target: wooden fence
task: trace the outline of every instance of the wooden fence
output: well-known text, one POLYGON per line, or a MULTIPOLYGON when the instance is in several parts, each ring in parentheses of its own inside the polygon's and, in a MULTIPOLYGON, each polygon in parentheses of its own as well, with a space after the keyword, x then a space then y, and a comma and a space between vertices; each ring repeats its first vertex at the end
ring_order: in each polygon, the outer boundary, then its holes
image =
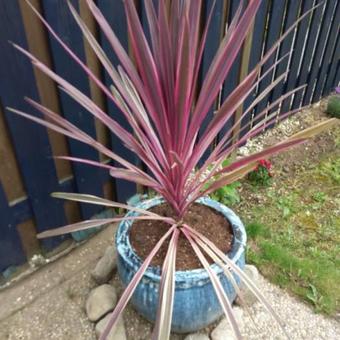
MULTIPOLYGON (((66 203, 50 198, 50 192, 63 191, 88 193, 124 201, 136 192, 135 185, 121 180, 113 181, 106 172, 88 166, 53 160, 53 155, 67 155, 105 160, 90 148, 17 117, 6 110, 7 106, 30 111, 22 99, 26 96, 39 100, 45 105, 58 112, 101 142, 111 147, 119 154, 134 162, 139 162, 102 125, 95 121, 78 105, 64 94, 43 74, 33 69, 27 59, 12 48, 8 41, 12 41, 26 48, 84 92, 92 96, 93 100, 116 119, 124 123, 116 107, 105 99, 98 89, 63 51, 30 10, 24 0, 0 0, 0 227, 0 272, 9 266, 21 264, 43 248, 49 250, 57 246, 64 238, 55 238, 39 243, 35 236, 37 232, 90 217, 99 212, 98 207, 66 203)), ((274 61, 287 53, 293 45, 294 51, 292 57, 274 70, 271 75, 280 75, 288 65, 290 69, 287 79, 266 97, 243 121, 243 125, 255 119, 258 112, 282 94, 302 84, 309 85, 291 100, 284 101, 282 112, 317 101, 323 96, 328 95, 339 82, 340 74, 339 60, 340 48, 339 30, 340 16, 340 2, 336 0, 326 0, 309 18, 305 19, 285 41, 277 54, 270 59, 263 69, 264 72, 274 61)), ((278 37, 302 14, 322 0, 263 0, 251 33, 248 37, 221 91, 222 100, 234 87, 257 63, 278 37)), ((89 46, 84 42, 79 30, 71 16, 65 0, 30 0, 67 43, 91 68, 96 75, 103 78, 106 83, 110 84, 89 46)), ((201 72, 205 73, 217 48, 223 32, 236 11, 239 1, 231 0, 217 0, 208 36, 201 72)), ((118 0, 97 0, 98 5, 127 49, 126 26, 122 2, 118 0)), ((73 4, 98 38, 111 59, 117 61, 91 16, 84 0, 71 0, 73 4)), ((242 106, 247 107, 254 96, 271 82, 272 77, 268 76, 242 106)), ((205 20, 213 1, 203 1, 202 22, 205 20)), ((136 2, 145 27, 146 17, 143 1, 136 2)))

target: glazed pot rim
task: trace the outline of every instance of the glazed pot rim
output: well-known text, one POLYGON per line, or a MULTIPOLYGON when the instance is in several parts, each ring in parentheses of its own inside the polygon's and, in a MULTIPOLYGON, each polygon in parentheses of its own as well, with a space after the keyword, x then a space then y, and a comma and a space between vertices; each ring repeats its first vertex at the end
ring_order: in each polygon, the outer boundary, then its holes
MULTIPOLYGON (((232 250, 226 255, 236 263, 244 252, 246 241, 246 234, 244 226, 240 219, 231 209, 216 201, 208 197, 201 197, 196 202, 207 206, 221 213, 229 222, 232 228, 234 237, 233 236, 232 250)), ((129 231, 133 223, 133 220, 119 222, 120 223, 117 229, 116 236, 116 248, 118 253, 129 266, 136 272, 141 265, 143 261, 137 254, 132 247, 129 238, 129 231)), ((175 271, 175 282, 180 283, 199 280, 209 280, 209 273, 203 268, 202 268, 183 271, 175 271)), ((157 266, 149 266, 144 274, 144 278, 148 278, 153 281, 159 282, 161 274, 161 267, 157 266)), ((156 197, 142 202, 135 207, 146 210, 157 205, 164 203, 164 199, 160 197, 156 197)), ((209 266, 218 275, 224 272, 216 263, 209 266)), ((140 213, 133 211, 129 211, 125 216, 138 216, 140 213)))

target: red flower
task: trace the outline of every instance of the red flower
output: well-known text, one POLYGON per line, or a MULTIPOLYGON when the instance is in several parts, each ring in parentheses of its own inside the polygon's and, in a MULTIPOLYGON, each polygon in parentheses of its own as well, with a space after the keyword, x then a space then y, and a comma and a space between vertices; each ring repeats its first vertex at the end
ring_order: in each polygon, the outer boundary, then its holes
POLYGON ((261 159, 260 161, 259 159, 259 166, 261 166, 265 168, 269 171, 271 169, 272 165, 270 161, 265 159, 261 159))

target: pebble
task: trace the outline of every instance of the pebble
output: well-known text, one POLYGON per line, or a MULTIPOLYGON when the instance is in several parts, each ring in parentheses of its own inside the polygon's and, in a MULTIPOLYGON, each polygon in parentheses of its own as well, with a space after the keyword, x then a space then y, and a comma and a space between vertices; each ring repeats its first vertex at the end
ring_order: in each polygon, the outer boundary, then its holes
MULTIPOLYGON (((214 340, 232 340, 236 339, 236 338, 227 318, 223 318, 217 326, 212 332, 211 335, 211 339, 214 340)), ((233 310, 234 316, 239 327, 241 330, 243 327, 243 310, 239 307, 234 307, 233 310)))
POLYGON ((117 301, 117 296, 115 288, 112 285, 104 284, 92 290, 86 302, 86 312, 89 320, 94 322, 97 321, 109 312, 113 310, 116 305, 117 301))
MULTIPOLYGON (((240 289, 243 294, 243 299, 247 306, 251 306, 253 304, 258 301, 257 299, 248 287, 241 281, 240 288, 240 289)), ((259 278, 259 273, 256 267, 252 265, 246 265, 244 269, 244 273, 251 279, 253 283, 257 286, 257 285, 259 278)), ((237 305, 242 305, 241 299, 238 296, 235 301, 236 306, 237 305)))
POLYGON ((99 260, 91 274, 95 281, 99 284, 103 284, 108 282, 112 277, 113 273, 116 268, 117 264, 117 255, 116 251, 115 246, 109 246, 106 250, 102 258, 99 260))
POLYGON ((184 340, 210 340, 208 336, 204 334, 200 333, 196 333, 194 334, 190 334, 187 336, 186 336, 184 340))
MULTIPOLYGON (((117 323, 111 330, 106 340, 125 340, 127 339, 123 318, 122 320, 121 316, 117 323)), ((104 331, 107 324, 112 314, 113 313, 110 313, 97 323, 95 328, 95 332, 98 338, 99 338, 104 331)))

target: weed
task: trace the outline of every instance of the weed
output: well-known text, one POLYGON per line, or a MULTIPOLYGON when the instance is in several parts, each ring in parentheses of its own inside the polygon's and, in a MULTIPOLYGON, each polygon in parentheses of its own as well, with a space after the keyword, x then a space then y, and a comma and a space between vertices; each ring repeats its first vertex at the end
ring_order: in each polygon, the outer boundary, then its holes
POLYGON ((319 192, 315 192, 312 196, 312 197, 316 202, 323 203, 326 201, 327 195, 323 192, 317 191, 319 192))
POLYGON ((310 284, 309 286, 310 290, 311 291, 307 293, 306 297, 314 304, 316 312, 317 311, 321 311, 323 308, 323 296, 319 294, 319 293, 314 285, 310 284))
POLYGON ((240 187, 241 183, 237 181, 230 184, 220 188, 211 194, 210 197, 220 202, 225 205, 230 206, 236 204, 240 202, 240 196, 238 192, 238 187, 240 187))
POLYGON ((282 196, 278 198, 276 203, 278 208, 281 210, 283 219, 286 219, 292 214, 296 212, 296 205, 297 207, 296 199, 296 195, 295 193, 291 193, 287 195, 282 197, 282 196))

